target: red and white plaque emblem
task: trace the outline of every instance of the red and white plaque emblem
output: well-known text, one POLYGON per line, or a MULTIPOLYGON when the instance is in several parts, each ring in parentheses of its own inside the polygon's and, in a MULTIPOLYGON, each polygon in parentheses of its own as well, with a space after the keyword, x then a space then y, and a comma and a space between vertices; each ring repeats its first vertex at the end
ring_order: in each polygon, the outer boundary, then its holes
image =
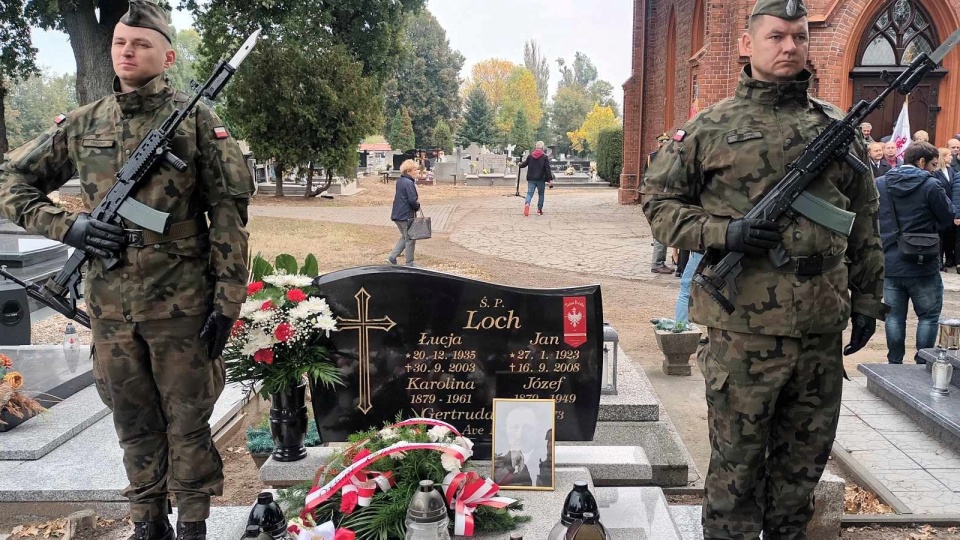
POLYGON ((563 301, 564 313, 564 342, 571 347, 579 347, 587 341, 586 297, 582 296, 576 297, 565 297, 563 301))

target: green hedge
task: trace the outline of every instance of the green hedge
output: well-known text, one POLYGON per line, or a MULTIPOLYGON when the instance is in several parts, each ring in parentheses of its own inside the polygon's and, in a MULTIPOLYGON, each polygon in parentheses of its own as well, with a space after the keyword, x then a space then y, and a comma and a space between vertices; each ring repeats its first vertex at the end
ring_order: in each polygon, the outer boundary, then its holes
POLYGON ((619 186, 623 162, 623 133, 622 126, 601 131, 599 135, 597 153, 597 172, 599 177, 615 186, 619 186))

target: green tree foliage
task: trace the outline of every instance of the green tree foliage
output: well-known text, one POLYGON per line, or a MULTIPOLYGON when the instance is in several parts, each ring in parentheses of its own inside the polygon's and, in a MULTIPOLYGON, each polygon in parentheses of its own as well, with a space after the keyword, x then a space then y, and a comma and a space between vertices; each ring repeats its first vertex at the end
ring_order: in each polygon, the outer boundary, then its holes
POLYGON ((548 98, 550 70, 549 64, 535 40, 530 40, 524 44, 524 66, 535 76, 537 91, 542 107, 546 102, 548 98))
POLYGON ((524 111, 520 108, 516 113, 512 128, 510 134, 510 139, 511 143, 516 145, 519 152, 527 151, 532 149, 534 144, 534 136, 533 131, 524 111))
POLYGON ((414 130, 410 116, 405 108, 403 108, 397 111, 391 124, 391 131, 389 136, 389 140, 392 148, 396 151, 403 152, 416 148, 416 142, 414 130))
POLYGON ((611 183, 612 185, 619 186, 620 176, 623 166, 623 128, 619 126, 612 128, 606 129, 600 132, 596 154, 597 162, 597 173, 600 178, 611 183))
POLYGON ((464 56, 451 48, 444 29, 431 13, 424 10, 407 15, 405 23, 404 40, 404 52, 398 60, 396 77, 389 80, 386 87, 387 116, 391 117, 403 107, 407 110, 412 120, 415 137, 419 141, 428 141, 434 126, 441 120, 451 121, 460 114, 459 74, 464 62, 464 56))
POLYGON ((606 81, 598 79, 598 70, 589 58, 583 53, 578 51, 571 66, 567 65, 565 60, 557 59, 561 77, 558 87, 558 91, 564 88, 575 88, 583 92, 593 102, 605 107, 611 107, 614 111, 615 115, 619 116, 619 107, 613 96, 613 85, 606 81))
POLYGON ((5 103, 8 116, 7 128, 11 148, 15 148, 31 140, 53 125, 53 120, 60 114, 66 113, 77 107, 75 92, 75 78, 74 74, 54 75, 47 71, 43 75, 21 80, 12 86, 6 96, 5 103))
POLYGON ((553 133, 551 124, 550 111, 545 109, 540 125, 536 130, 535 135, 535 139, 538 141, 543 141, 546 146, 551 146, 554 144, 553 133))
POLYGON ((480 145, 489 145, 494 143, 496 138, 494 114, 489 105, 484 91, 476 86, 467 96, 466 109, 458 134, 458 140, 464 145, 474 142, 480 145))
POLYGON ((582 88, 575 86, 561 86, 554 97, 551 118, 551 125, 553 129, 555 145, 558 151, 562 153, 571 153, 572 145, 566 133, 575 132, 581 126, 595 103, 582 88))
POLYGON ((167 70, 167 75, 173 88, 188 93, 192 93, 190 86, 191 79, 201 84, 206 80, 209 74, 198 74, 194 65, 198 59, 198 52, 200 45, 200 36, 194 28, 188 28, 174 32, 173 47, 177 55, 176 61, 171 69, 167 70))
POLYGON ((184 3, 194 11, 202 40, 200 45, 201 73, 208 73, 215 62, 232 54, 253 30, 259 28, 263 31, 260 42, 247 59, 225 96, 224 116, 250 144, 258 159, 275 158, 279 175, 285 168, 308 164, 308 194, 317 194, 323 190, 311 191, 312 171, 317 165, 327 171, 327 186, 335 170, 349 175, 356 160, 356 145, 367 135, 374 133, 382 124, 383 100, 383 81, 392 71, 391 59, 397 56, 401 24, 407 11, 420 8, 423 0, 274 0, 267 2, 249 2, 245 0, 188 0, 184 3))
POLYGON ((454 138, 450 127, 442 118, 437 120, 437 122, 433 129, 432 136, 432 146, 434 146, 442 149, 448 154, 453 154, 454 138))
POLYGON ((39 73, 35 61, 36 50, 32 45, 29 24, 25 16, 23 0, 5 0, 0 6, 0 155, 8 151, 9 147, 6 118, 7 114, 4 104, 10 85, 39 73))
MULTIPOLYGON (((77 96, 80 104, 88 104, 112 93, 112 82, 115 75, 110 54, 113 28, 128 8, 128 0, 26 0, 26 12, 32 25, 49 30, 58 30, 67 33, 76 60, 77 96)), ((170 1, 161 1, 164 7, 170 8, 170 1)))

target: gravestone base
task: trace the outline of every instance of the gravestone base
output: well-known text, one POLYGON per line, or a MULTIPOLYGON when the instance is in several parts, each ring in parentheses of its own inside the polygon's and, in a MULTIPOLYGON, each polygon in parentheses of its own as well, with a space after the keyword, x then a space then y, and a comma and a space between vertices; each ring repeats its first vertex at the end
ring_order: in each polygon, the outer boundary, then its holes
MULTIPOLYGON (((43 407, 50 408, 89 386, 93 383, 92 362, 89 347, 83 346, 74 351, 66 351, 60 346, 35 346, 28 345, 15 347, 0 347, 0 352, 10 357, 13 361, 14 369, 24 376, 24 387, 20 390, 38 401, 43 407)), ((0 432, 11 431, 31 417, 18 418, 4 412, 2 420, 6 424, 0 424, 0 432)))
POLYGON ((867 388, 907 415, 926 431, 953 448, 960 450, 960 388, 950 385, 950 393, 946 396, 936 396, 931 394, 932 382, 930 374, 924 365, 862 364, 857 367, 867 378, 867 388))
POLYGON ((325 193, 333 195, 346 196, 352 195, 356 193, 358 189, 357 186, 357 180, 354 178, 350 179, 342 179, 333 181, 330 187, 325 193))

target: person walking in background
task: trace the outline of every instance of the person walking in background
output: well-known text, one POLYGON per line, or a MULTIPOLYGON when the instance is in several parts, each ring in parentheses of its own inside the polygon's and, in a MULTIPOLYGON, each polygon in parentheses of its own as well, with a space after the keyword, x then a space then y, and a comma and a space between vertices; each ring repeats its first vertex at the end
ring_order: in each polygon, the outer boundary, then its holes
POLYGON ((675 308, 675 315, 674 319, 678 322, 688 322, 689 318, 689 313, 690 291, 692 282, 704 253, 696 252, 689 252, 689 256, 681 276, 680 289, 675 308))
MULTIPOLYGON (((942 264, 941 268, 944 272, 948 268, 956 266, 955 246, 956 242, 956 230, 955 226, 951 224, 940 230, 940 238, 941 258, 942 264)), ((952 198, 952 189, 954 173, 952 167, 953 156, 949 148, 944 147, 939 149, 939 166, 934 175, 943 187, 948 198, 952 198)))
POLYGON ((401 234, 393 250, 388 257, 388 262, 392 265, 398 264, 397 258, 401 253, 405 253, 405 262, 407 266, 417 266, 414 262, 416 240, 409 238, 409 229, 413 221, 415 214, 420 208, 416 186, 413 176, 419 168, 418 163, 411 158, 402 163, 400 169, 401 175, 397 181, 391 216, 391 220, 395 222, 401 234))
POLYGON ((538 215, 543 215, 544 195, 545 187, 548 182, 551 188, 553 177, 549 162, 550 160, 544 151, 544 141, 537 141, 535 147, 534 151, 521 161, 519 168, 529 168, 527 172, 527 194, 525 199, 524 216, 529 216, 530 206, 535 189, 538 195, 538 215))
MULTIPOLYGON (((675 269, 666 265, 666 259, 667 247, 654 238, 653 243, 653 254, 651 264, 651 272, 657 274, 662 274, 669 275, 674 273, 675 269)), ((667 133, 663 133, 657 137, 658 148, 649 154, 646 161, 646 166, 645 170, 649 169, 660 150, 670 139, 667 133)))
MULTIPOLYGON (((911 145, 904 154, 905 163, 877 180, 879 199, 880 232, 884 256, 884 302, 892 308, 885 321, 885 331, 888 350, 888 363, 902 364, 905 351, 905 333, 907 305, 911 300, 919 320, 916 337, 916 351, 934 346, 942 306, 943 288, 940 272, 940 262, 936 256, 910 256, 901 252, 900 243, 904 234, 933 234, 953 224, 956 213, 935 173, 939 167, 939 151, 928 143, 918 142, 911 145)), ((925 363, 916 353, 914 359, 919 364, 925 363)))

